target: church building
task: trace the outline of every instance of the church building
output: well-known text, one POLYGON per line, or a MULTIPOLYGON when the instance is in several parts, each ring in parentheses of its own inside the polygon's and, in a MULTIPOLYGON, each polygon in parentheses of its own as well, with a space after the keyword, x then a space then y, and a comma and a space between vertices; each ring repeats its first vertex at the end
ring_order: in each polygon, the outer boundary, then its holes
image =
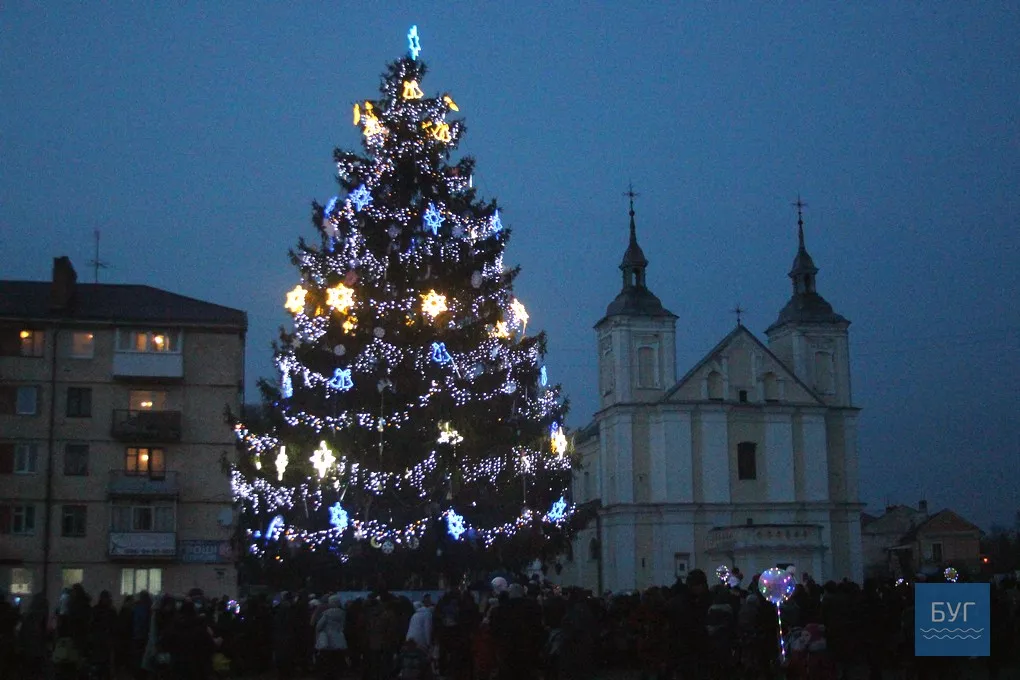
POLYGON ((629 244, 621 261, 622 289, 595 326, 598 353, 600 410, 574 440, 583 465, 574 475, 574 502, 595 510, 595 518, 575 537, 572 559, 564 565, 563 583, 617 592, 671 584, 697 567, 712 576, 718 565, 739 568, 746 578, 767 568, 795 566, 799 574, 809 573, 816 581, 862 578, 861 510, 858 493, 857 415, 852 399, 847 321, 816 290, 817 269, 805 246, 802 215, 798 212, 798 248, 790 273, 793 293, 762 341, 740 323, 678 381, 676 366, 676 315, 667 310, 646 284, 647 260, 638 243, 631 204, 629 244))

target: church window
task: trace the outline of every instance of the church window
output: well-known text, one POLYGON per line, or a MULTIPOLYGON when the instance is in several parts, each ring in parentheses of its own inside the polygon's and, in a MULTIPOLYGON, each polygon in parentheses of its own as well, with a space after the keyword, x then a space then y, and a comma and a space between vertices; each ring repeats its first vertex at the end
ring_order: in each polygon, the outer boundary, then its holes
POLYGON ((675 553, 674 558, 674 563, 675 577, 679 579, 685 579, 687 576, 687 568, 689 557, 689 553, 675 553))
POLYGON ((815 386, 818 391, 823 394, 829 394, 833 393, 833 369, 832 354, 828 352, 816 352, 814 355, 814 370, 815 386))
POLYGON ((775 374, 770 372, 765 374, 763 378, 765 398, 765 402, 779 402, 779 387, 777 378, 775 374))
POLYGON ((743 403, 747 403, 748 399, 748 394, 746 390, 740 390, 738 394, 739 398, 739 402, 743 403))
POLYGON ((712 371, 709 375, 707 380, 708 386, 708 398, 711 400, 723 400, 723 382, 722 375, 716 371, 712 371))
POLYGON ((738 467, 738 480, 756 480, 756 444, 752 442, 740 442, 737 447, 738 467))
POLYGON ((638 371, 638 386, 645 388, 653 388, 658 387, 657 372, 657 354, 655 346, 642 346, 637 349, 638 371))
POLYGON ((609 336, 604 336, 600 342, 600 376, 601 392, 603 396, 610 394, 614 391, 615 383, 613 368, 612 341, 609 336))
POLYGON ((600 545, 598 539, 592 538, 589 543, 588 550, 589 560, 599 560, 600 556, 600 545))

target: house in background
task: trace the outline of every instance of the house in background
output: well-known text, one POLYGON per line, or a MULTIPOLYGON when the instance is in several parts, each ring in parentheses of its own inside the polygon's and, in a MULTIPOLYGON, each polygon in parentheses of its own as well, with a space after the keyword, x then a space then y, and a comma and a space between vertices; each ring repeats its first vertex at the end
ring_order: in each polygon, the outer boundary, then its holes
POLYGON ((927 501, 921 501, 916 509, 900 505, 888 507, 883 515, 875 517, 866 514, 862 516, 862 545, 866 576, 879 578, 894 577, 911 577, 917 574, 935 575, 948 566, 961 567, 972 574, 981 570, 980 528, 949 509, 944 509, 933 515, 928 515, 927 501))

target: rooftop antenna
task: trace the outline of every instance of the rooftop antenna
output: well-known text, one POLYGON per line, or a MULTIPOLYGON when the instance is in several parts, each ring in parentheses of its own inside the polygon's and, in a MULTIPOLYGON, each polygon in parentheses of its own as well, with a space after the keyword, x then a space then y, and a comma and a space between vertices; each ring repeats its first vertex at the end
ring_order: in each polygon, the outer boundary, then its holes
POLYGON ((95 243, 94 258, 87 263, 93 267, 94 271, 94 283, 99 283, 99 269, 108 269, 108 263, 101 260, 99 255, 100 249, 100 238, 101 234, 99 229, 94 229, 94 239, 95 243))

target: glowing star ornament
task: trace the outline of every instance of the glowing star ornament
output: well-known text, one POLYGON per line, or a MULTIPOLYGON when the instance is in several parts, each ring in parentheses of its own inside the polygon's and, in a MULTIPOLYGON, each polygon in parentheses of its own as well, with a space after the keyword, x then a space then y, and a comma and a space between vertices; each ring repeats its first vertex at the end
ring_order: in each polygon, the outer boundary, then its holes
POLYGON ((459 515, 451 508, 447 513, 447 529, 450 536, 455 540, 459 540, 466 530, 463 517, 459 515))
POLYGON ((523 304, 516 298, 511 302, 511 310, 515 319, 522 327, 522 333, 526 333, 526 328, 529 318, 530 318, 523 304))
POLYGON ((554 454, 561 457, 566 453, 568 445, 567 440, 559 424, 554 423, 551 427, 551 447, 554 454))
POLYGON ((304 311, 305 303, 305 299, 308 291, 299 285, 287 293, 287 300, 285 304, 285 308, 292 313, 296 315, 304 311))
POLYGON ((349 525, 349 519, 347 511, 343 508, 339 502, 337 502, 329 507, 329 522, 338 533, 342 533, 349 525))
POLYGON ((403 87, 402 98, 406 100, 415 100, 423 98, 424 94, 416 81, 412 80, 413 81, 403 81, 403 87))
POLYGON ((452 361, 452 357, 447 350, 444 343, 440 342, 432 342, 431 359, 437 363, 444 364, 452 361))
POLYGON ((443 444, 457 445, 463 441, 463 437, 456 430, 452 428, 450 422, 443 422, 439 424, 440 434, 438 438, 438 443, 443 444))
POLYGON ((319 447, 309 459, 318 474, 321 480, 328 471, 335 463, 336 459, 334 454, 328 447, 325 441, 321 441, 319 447))
POLYGON ((451 110, 459 112, 459 108, 454 101, 449 95, 444 95, 443 100, 451 110))
POLYGON ((421 52, 420 38, 418 32, 417 26, 413 25, 410 29, 407 35, 409 54, 412 60, 416 60, 421 52))
POLYGON ((326 305, 336 311, 345 312, 354 304, 354 293, 353 289, 341 283, 336 286, 326 290, 327 296, 326 305))
POLYGON ((350 368, 344 369, 336 368, 333 376, 327 383, 329 387, 335 390, 344 392, 349 390, 353 387, 352 372, 350 368))
POLYGON ((282 481, 286 469, 288 464, 288 458, 286 452, 286 446, 281 446, 278 454, 275 460, 275 465, 278 475, 278 481, 282 481))
POLYGON ((567 503, 562 495, 553 505, 547 516, 550 521, 557 522, 563 519, 566 513, 567 507, 567 503))
POLYGON ((498 232, 502 230, 502 225, 498 209, 494 213, 494 214, 490 220, 491 227, 494 232, 498 232))
POLYGON ((446 300, 446 296, 440 295, 433 289, 427 294, 422 296, 422 312, 434 319, 440 314, 448 310, 446 300))
POLYGON ((363 183, 353 191, 349 197, 352 203, 359 212, 372 202, 372 196, 363 183))
POLYGON ((445 219, 433 203, 429 203, 428 207, 424 214, 423 218, 426 229, 431 230, 433 235, 437 235, 439 229, 445 220, 445 219))

